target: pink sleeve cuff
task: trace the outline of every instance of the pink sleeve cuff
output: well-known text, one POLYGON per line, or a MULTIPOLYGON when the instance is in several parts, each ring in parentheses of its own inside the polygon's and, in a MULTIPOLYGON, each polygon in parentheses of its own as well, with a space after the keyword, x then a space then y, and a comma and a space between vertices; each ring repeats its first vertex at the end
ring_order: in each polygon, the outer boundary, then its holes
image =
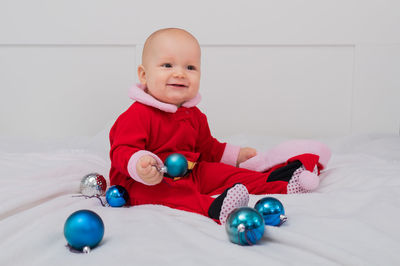
POLYGON ((133 154, 129 160, 127 167, 128 172, 132 179, 134 179, 136 181, 146 185, 152 185, 147 183, 141 179, 137 173, 136 168, 137 163, 142 156, 148 155, 152 156, 157 162, 158 166, 162 167, 164 165, 161 159, 155 154, 151 152, 145 150, 141 150, 133 154))
POLYGON ((220 162, 226 164, 234 166, 236 166, 238 157, 239 155, 240 147, 238 146, 232 145, 228 143, 227 143, 223 154, 220 162))

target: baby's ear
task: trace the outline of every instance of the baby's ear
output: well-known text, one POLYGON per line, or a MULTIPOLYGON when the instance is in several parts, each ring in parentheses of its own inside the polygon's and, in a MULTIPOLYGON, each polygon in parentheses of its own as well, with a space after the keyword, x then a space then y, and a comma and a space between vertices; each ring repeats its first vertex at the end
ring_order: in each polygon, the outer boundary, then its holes
POLYGON ((139 65, 138 68, 138 77, 141 84, 146 85, 146 76, 145 69, 143 65, 139 65))

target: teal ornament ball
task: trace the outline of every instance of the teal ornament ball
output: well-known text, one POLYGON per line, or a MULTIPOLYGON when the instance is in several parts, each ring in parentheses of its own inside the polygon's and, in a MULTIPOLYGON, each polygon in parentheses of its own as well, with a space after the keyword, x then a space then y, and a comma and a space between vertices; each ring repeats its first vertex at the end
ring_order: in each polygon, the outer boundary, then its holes
POLYGON ((285 222, 287 219, 284 208, 281 202, 277 199, 273 197, 265 197, 261 199, 256 203, 254 208, 263 216, 265 223, 265 225, 278 226, 285 222))
POLYGON ((264 233, 265 227, 263 217, 255 209, 248 207, 242 207, 234 210, 228 217, 225 226, 226 231, 231 242, 241 245, 252 245, 257 243, 262 237, 264 233))
POLYGON ((121 207, 125 205, 129 200, 129 195, 125 188, 122 186, 118 185, 114 185, 109 188, 106 193, 106 200, 108 204, 112 207, 121 207))
POLYGON ((167 157, 164 163, 166 168, 167 174, 171 177, 180 177, 184 176, 187 172, 188 168, 188 162, 184 155, 177 153, 173 153, 167 157))
POLYGON ((99 215, 92 211, 88 210, 80 210, 71 214, 67 219, 64 225, 64 235, 70 247, 76 250, 82 251, 89 250, 97 246, 101 241, 104 235, 104 224, 102 220, 99 215))

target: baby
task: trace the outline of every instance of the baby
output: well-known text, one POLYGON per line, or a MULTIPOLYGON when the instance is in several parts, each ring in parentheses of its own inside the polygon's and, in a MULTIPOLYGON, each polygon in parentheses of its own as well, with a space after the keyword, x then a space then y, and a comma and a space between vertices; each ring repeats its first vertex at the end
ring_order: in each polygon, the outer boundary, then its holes
POLYGON ((242 148, 226 143, 221 143, 211 135, 206 116, 196 106, 200 101, 199 88, 201 68, 201 51, 197 39, 185 30, 174 28, 167 28, 155 32, 148 37, 143 48, 142 63, 138 68, 138 76, 141 84, 131 89, 130 96, 135 102, 117 119, 110 132, 111 149, 110 154, 112 164, 110 174, 111 185, 120 185, 126 188, 130 197, 129 205, 158 204, 177 209, 198 213, 209 217, 223 225, 232 210, 238 207, 247 206, 249 199, 249 192, 253 194, 267 194, 305 192, 308 190, 301 187, 302 173, 308 171, 316 173, 323 167, 319 162, 319 156, 311 153, 302 154, 282 159, 273 163, 264 161, 265 157, 252 148, 242 148), (160 170, 166 157, 173 153, 179 153, 187 157, 189 170, 185 176, 173 179, 164 176, 160 170), (262 172, 250 170, 255 164, 258 169, 261 163, 262 172), (238 168, 242 163, 248 169, 238 168), (216 198, 211 196, 220 195, 216 198))

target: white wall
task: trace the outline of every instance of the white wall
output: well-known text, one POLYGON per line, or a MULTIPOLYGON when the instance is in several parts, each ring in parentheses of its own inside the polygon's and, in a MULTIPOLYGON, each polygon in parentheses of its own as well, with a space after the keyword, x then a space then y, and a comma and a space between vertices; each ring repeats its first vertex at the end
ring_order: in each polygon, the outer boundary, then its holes
POLYGON ((92 135, 104 128, 130 105, 126 90, 136 81, 136 67, 140 60, 141 47, 146 37, 154 30, 165 27, 182 27, 193 33, 200 41, 203 51, 201 91, 203 98, 200 108, 208 115, 214 136, 221 137, 240 133, 279 135, 295 137, 340 136, 354 133, 373 132, 399 134, 400 121, 400 1, 322 1, 318 0, 302 1, 182 1, 176 0, 164 1, 52 0, 22 1, 0 0, 0 136, 32 136, 36 138, 52 138, 69 136, 92 135))

